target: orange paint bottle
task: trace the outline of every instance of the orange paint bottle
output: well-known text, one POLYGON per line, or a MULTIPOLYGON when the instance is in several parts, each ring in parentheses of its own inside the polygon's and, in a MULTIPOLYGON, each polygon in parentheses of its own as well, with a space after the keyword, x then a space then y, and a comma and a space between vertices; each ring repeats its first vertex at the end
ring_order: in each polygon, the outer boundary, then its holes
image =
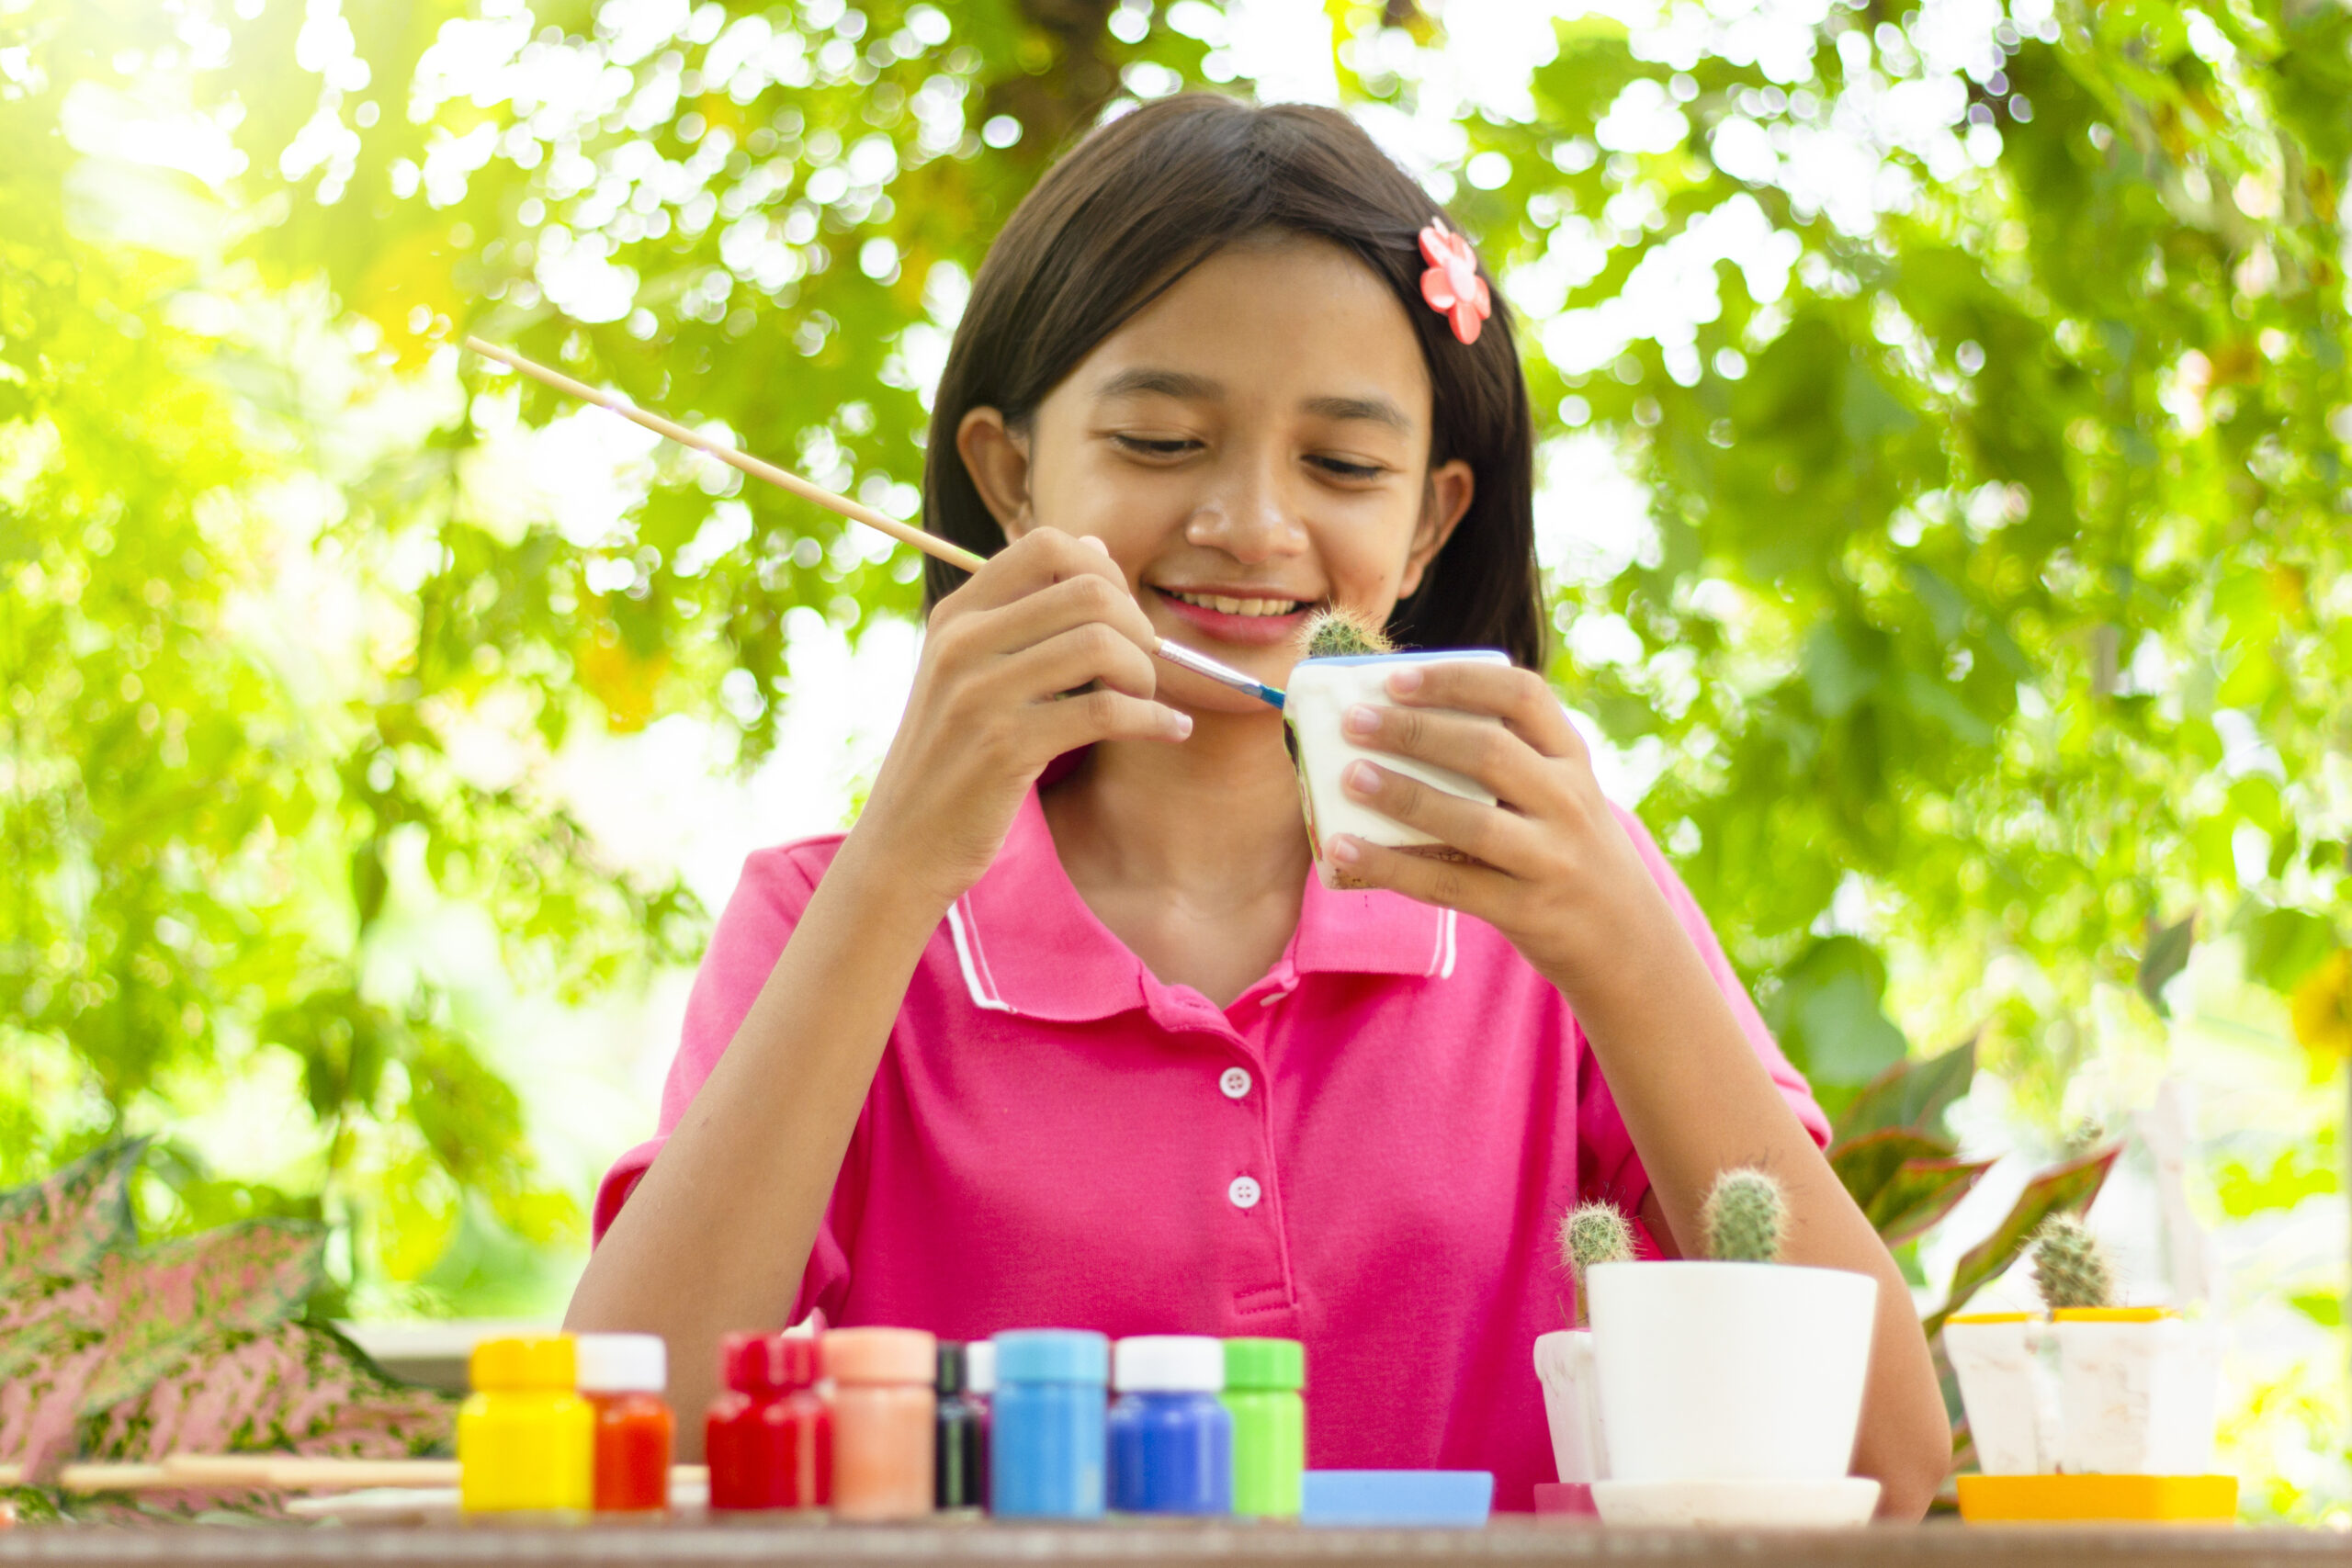
POLYGON ((586 1334, 577 1338, 578 1387, 595 1413, 594 1506, 597 1512, 658 1512, 667 1510, 674 1424, 673 1412, 662 1394, 666 1383, 666 1346, 659 1337, 646 1334, 586 1334))
POLYGON ((926 1516, 933 1510, 934 1488, 936 1339, 932 1334, 918 1330, 872 1327, 832 1330, 822 1338, 825 1371, 834 1383, 832 1502, 836 1517, 852 1519, 896 1519, 926 1516))

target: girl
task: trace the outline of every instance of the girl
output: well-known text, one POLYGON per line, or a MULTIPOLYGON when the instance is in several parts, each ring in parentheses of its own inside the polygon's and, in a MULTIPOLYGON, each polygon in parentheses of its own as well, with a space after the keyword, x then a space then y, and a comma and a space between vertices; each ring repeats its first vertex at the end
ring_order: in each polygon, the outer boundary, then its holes
POLYGON ((1826 1122, 1770 1038, 1704 919, 1636 820, 1602 799, 1580 739, 1538 674, 1542 624, 1532 543, 1531 419, 1510 328, 1432 201, 1340 114, 1193 96, 1138 109, 1091 136, 1020 205, 979 272, 935 400, 925 488, 928 525, 992 558, 969 580, 933 563, 928 637, 905 716, 854 829, 752 854, 702 964, 653 1141, 622 1156, 598 1194, 594 1251, 569 1313, 573 1327, 654 1329, 670 1340, 684 1408, 699 1408, 723 1331, 799 1320, 917 1325, 959 1339, 1021 1325, 1299 1337, 1308 1346, 1312 1466, 1491 1469, 1500 1506, 1525 1508, 1550 1460, 1531 1343, 1566 1321, 1552 1230, 1579 1197, 1613 1199, 1668 1256, 1693 1235, 1705 1187, 1727 1165, 1768 1165, 1791 1199, 1791 1259, 1873 1274, 1881 1303, 1857 1466, 1883 1482, 1885 1515, 1917 1518, 1947 1467, 1949 1432, 1900 1272, 1821 1157, 1826 1122), (1281 686, 1305 615, 1322 604, 1364 612, 1407 646, 1502 648, 1517 664, 1404 671, 1347 722, 1367 746, 1475 775, 1504 804, 1482 807, 1360 762, 1347 782, 1361 798, 1484 863, 1432 862, 1340 838, 1328 852, 1366 892, 1329 892, 1317 880, 1276 712, 1151 657, 1163 634, 1281 686))

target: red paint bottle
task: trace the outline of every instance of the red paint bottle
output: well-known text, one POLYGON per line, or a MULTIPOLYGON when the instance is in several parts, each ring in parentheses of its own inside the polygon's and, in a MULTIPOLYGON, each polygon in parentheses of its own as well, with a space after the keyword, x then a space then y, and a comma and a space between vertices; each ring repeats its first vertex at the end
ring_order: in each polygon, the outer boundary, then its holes
POLYGON ((826 1403, 814 1390, 821 1371, 818 1342, 812 1337, 775 1334, 729 1335, 721 1345, 721 1376, 727 1389, 714 1399, 706 1424, 706 1453, 709 1480, 709 1506, 715 1510, 802 1509, 827 1506, 831 1493, 831 1416, 826 1403))
POLYGON ((577 1384, 594 1414, 594 1508, 599 1512, 660 1512, 667 1509, 674 1421, 662 1392, 666 1385, 666 1345, 658 1336, 640 1334, 589 1334, 577 1337, 577 1384))

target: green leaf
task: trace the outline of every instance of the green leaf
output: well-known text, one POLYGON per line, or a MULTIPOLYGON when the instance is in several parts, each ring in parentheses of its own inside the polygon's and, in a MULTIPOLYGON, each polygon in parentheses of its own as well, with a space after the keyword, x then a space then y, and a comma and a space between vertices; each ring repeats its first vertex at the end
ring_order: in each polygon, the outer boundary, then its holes
POLYGON ((1816 627, 1805 644, 1804 669, 1815 712, 1827 720, 1845 717, 1859 703, 1878 690, 1883 666, 1858 647, 1837 626, 1826 625, 1816 627))
POLYGON ((1996 1230, 1958 1259, 1945 1302, 1922 1323, 1925 1332, 1933 1338, 1948 1317, 1960 1311, 1977 1292, 2006 1270, 2022 1252, 2043 1220, 2057 1213, 2084 1213, 2097 1196, 2123 1145, 2119 1142, 2042 1171, 2030 1179, 1996 1230))
POLYGON ((2246 908, 2245 967, 2248 976, 2282 994, 2287 994, 2324 959, 2340 946, 2335 922, 2324 917, 2292 908, 2266 908, 2251 904, 2246 908))
POLYGON ((2161 1016, 2170 1016, 2163 994, 2164 986, 2186 968, 2194 942, 2196 918, 2194 911, 2177 922, 2160 928, 2150 922, 2148 938, 2138 966, 2136 984, 2140 991, 2161 1016))
POLYGON ((1828 1154, 1829 1163, 1849 1196, 1867 1213, 1896 1172, 1909 1161, 1946 1159, 1956 1151, 1949 1141, 1905 1127, 1890 1127, 1833 1145, 1828 1154))
POLYGON ((1886 976, 1883 960, 1865 943, 1851 936, 1835 936, 1816 942, 1784 976, 1769 1017, 1781 1045, 1809 1078, 1831 1086, 1865 1085, 1903 1058, 1906 1042, 1880 1007, 1886 976))
POLYGON ((1938 1137, 1948 1136, 1944 1116, 1950 1106, 1966 1095, 1973 1082, 1976 1063, 1976 1038, 1972 1038, 1929 1059, 1899 1061, 1865 1087, 1838 1120, 1833 1142, 1842 1143, 1884 1128, 1912 1128, 1938 1137))
POLYGON ((1875 1193, 1864 1214, 1890 1247, 1916 1239, 1939 1223, 1973 1188, 1996 1161, 1990 1159, 1973 1161, 1947 1157, 1906 1160, 1875 1193))
POLYGON ((1905 577, 1922 607, 1928 611, 1937 639, 1947 644, 1957 640, 1965 627, 1968 609, 1967 601, 1946 579, 1924 563, 1915 560, 1905 562, 1905 577))
POLYGON ((2215 1195, 2224 1213, 2233 1220, 2245 1220, 2262 1213, 2291 1211, 2311 1198, 2331 1195, 2338 1190, 2338 1179, 2331 1159, 2335 1141, 2331 1130, 2312 1150, 2293 1145, 2279 1150, 2267 1169, 2258 1171, 2241 1160, 2225 1159, 2218 1163, 2212 1173, 2215 1195))
POLYGON ((2288 1297, 2290 1304, 2320 1326, 2333 1330, 2341 1328, 2346 1321, 2343 1298, 2339 1295, 2321 1292, 2300 1292, 2288 1297))

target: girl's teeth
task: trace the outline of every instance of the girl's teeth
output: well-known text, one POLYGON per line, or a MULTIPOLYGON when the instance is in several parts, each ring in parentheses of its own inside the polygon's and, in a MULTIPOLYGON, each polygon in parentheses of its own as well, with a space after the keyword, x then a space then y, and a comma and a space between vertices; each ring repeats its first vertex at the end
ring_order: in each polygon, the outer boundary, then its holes
POLYGON ((1296 610, 1297 601, 1188 594, 1178 592, 1172 596, 1198 606, 1213 608, 1222 613, 1252 617, 1286 615, 1296 610))

